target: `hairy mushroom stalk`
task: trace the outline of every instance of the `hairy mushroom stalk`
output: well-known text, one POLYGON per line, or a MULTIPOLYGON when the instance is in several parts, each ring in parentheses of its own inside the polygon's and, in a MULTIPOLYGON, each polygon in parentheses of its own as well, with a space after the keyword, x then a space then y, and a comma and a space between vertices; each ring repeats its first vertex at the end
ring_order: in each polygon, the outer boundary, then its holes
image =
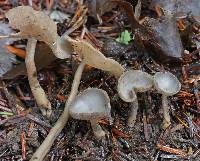
POLYGON ((51 104, 47 98, 45 93, 41 86, 40 85, 38 80, 37 79, 37 73, 34 60, 35 51, 37 40, 33 38, 29 38, 27 43, 26 52, 25 63, 26 65, 28 78, 30 87, 34 97, 35 97, 37 103, 39 107, 43 107, 41 109, 42 113, 48 117, 50 117, 51 113, 52 113, 51 104))
MULTIPOLYGON (((111 59, 106 58, 103 54, 87 42, 83 40, 79 40, 77 41, 72 39, 68 37, 64 37, 66 38, 68 42, 70 42, 74 52, 78 53, 79 55, 82 59, 82 61, 77 70, 75 74, 74 80, 72 86, 70 95, 65 105, 64 111, 54 126, 41 145, 32 156, 31 161, 42 161, 56 138, 62 130, 67 122, 69 117, 69 112, 68 114, 69 107, 71 103, 74 99, 78 91, 78 89, 80 82, 81 77, 85 64, 87 64, 98 69, 104 70, 110 72, 117 77, 118 77, 123 73, 124 69, 119 63, 111 59)), ((94 122, 92 122, 93 126, 94 122)))
POLYGON ((120 98, 126 102, 130 102, 131 104, 131 111, 130 115, 128 119, 128 124, 129 126, 133 126, 136 120, 137 115, 138 105, 137 92, 145 92, 153 87, 153 80, 152 76, 147 73, 143 72, 139 70, 130 70, 121 75, 121 76, 118 81, 118 91, 120 98))
POLYGON ((72 117, 76 119, 83 120, 89 120, 95 136, 96 136, 96 138, 100 139, 105 137, 105 133, 102 129, 100 125, 98 124, 98 120, 102 118, 106 117, 110 118, 110 109, 111 111, 110 100, 108 94, 107 95, 106 91, 96 88, 89 88, 79 94, 74 100, 71 104, 69 108, 69 112, 72 117))
POLYGON ((162 105, 164 118, 163 122, 163 126, 164 130, 166 128, 171 124, 169 110, 168 100, 167 97, 170 96, 171 96, 179 92, 181 88, 181 84, 177 78, 176 76, 169 72, 157 72, 154 76, 154 86, 157 91, 161 94, 162 94, 162 105))

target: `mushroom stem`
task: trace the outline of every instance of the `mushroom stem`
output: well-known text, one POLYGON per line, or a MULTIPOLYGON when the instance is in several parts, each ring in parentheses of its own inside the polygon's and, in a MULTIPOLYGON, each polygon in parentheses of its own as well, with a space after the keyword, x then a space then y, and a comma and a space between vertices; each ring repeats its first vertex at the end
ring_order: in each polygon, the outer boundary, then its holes
POLYGON ((163 124, 163 128, 167 128, 171 123, 170 118, 169 109, 168 100, 166 95, 162 95, 162 101, 163 113, 164 117, 163 124))
POLYGON ((54 141, 59 134, 62 130, 66 124, 68 120, 69 116, 69 107, 71 103, 74 99, 78 92, 78 88, 80 83, 80 81, 85 64, 84 61, 82 61, 77 70, 75 74, 71 90, 70 94, 66 103, 65 106, 64 110, 62 114, 59 118, 55 125, 54 126, 50 131, 49 133, 43 142, 33 155, 30 161, 43 161, 44 158, 48 152, 52 145, 54 141))
POLYGON ((33 38, 29 38, 28 41, 26 51, 27 53, 25 58, 25 62, 27 70, 27 74, 29 82, 30 87, 34 97, 39 107, 43 107, 41 109, 42 113, 48 117, 50 117, 52 111, 51 109, 51 105, 44 91, 40 85, 38 80, 37 79, 37 73, 34 59, 35 51, 37 40, 33 38))
POLYGON ((136 97, 136 100, 130 103, 131 108, 131 112, 129 117, 128 120, 128 125, 131 127, 133 127, 135 123, 137 117, 137 113, 139 106, 138 105, 138 101, 136 97))
POLYGON ((101 139, 101 138, 105 137, 105 133, 101 127, 98 123, 98 120, 94 119, 95 120, 90 120, 91 126, 93 130, 93 132, 95 136, 97 139, 101 139))

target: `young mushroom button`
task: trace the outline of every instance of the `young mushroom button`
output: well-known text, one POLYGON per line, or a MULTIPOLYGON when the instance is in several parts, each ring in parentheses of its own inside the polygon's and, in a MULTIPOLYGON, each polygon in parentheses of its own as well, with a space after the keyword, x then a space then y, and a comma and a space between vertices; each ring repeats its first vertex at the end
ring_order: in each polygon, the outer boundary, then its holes
POLYGON ((177 78, 176 76, 169 72, 157 72, 154 76, 154 85, 157 91, 161 94, 162 94, 162 104, 164 117, 163 124, 163 128, 164 128, 168 127, 171 123, 170 120, 169 109, 167 97, 170 96, 171 96, 179 92, 181 88, 181 84, 177 78))
POLYGON ((71 104, 69 108, 69 112, 72 117, 76 119, 83 120, 88 120, 92 123, 91 124, 94 134, 98 139, 104 137, 105 135, 105 133, 100 126, 99 124, 98 126, 98 120, 105 117, 110 117, 110 112, 111 108, 110 104, 110 100, 107 93, 103 90, 95 88, 91 88, 84 91, 75 98, 71 104))
POLYGON ((136 93, 139 92, 144 92, 152 88, 153 84, 153 80, 152 76, 145 72, 143 72, 139 70, 131 70, 126 72, 122 75, 121 76, 118 81, 118 91, 120 98, 126 102, 131 102, 131 113, 129 117, 128 122, 129 126, 133 126, 135 122, 137 114, 138 106, 138 102, 136 93))

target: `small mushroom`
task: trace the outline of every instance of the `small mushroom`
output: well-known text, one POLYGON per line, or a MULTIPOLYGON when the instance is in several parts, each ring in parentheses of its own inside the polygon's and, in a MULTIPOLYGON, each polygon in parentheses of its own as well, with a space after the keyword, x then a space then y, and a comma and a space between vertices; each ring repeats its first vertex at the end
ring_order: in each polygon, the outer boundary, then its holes
POLYGON ((54 21, 52 20, 46 15, 42 12, 36 11, 32 8, 28 6, 21 6, 11 9, 5 14, 9 21, 10 26, 21 31, 17 33, 3 36, 0 36, 0 38, 23 38, 28 39, 27 48, 26 50, 27 52, 25 59, 26 66, 29 83, 33 94, 39 107, 43 107, 41 109, 43 115, 51 116, 51 105, 44 91, 40 85, 37 79, 37 72, 34 59, 35 53, 35 48, 37 40, 45 42, 52 50, 55 56, 59 58, 66 58, 70 57, 72 50, 71 46, 67 39, 63 35, 63 37, 58 36, 57 31, 57 27, 54 21))
POLYGON ((138 106, 137 92, 145 92, 153 87, 153 80, 152 76, 145 72, 143 72, 139 70, 130 70, 121 75, 121 76, 118 81, 118 91, 120 98, 126 102, 131 102, 131 113, 129 117, 128 122, 129 126, 133 126, 135 122, 137 114, 138 106))
POLYGON ((109 117, 110 115, 111 106, 110 105, 110 100, 108 94, 103 90, 95 88, 90 88, 88 89, 87 89, 81 93, 74 99, 69 108, 69 112, 72 117, 76 119, 83 120, 89 120, 91 124, 94 134, 98 139, 104 137, 105 135, 105 133, 102 129, 100 125, 98 124, 98 120, 102 118, 109 117))
POLYGON ((57 31, 57 26, 55 22, 42 12, 34 10, 32 7, 28 6, 19 6, 12 9, 11 9, 5 14, 9 21, 10 26, 21 31, 17 33, 5 36, 1 36, 0 38, 13 37, 17 37, 26 39, 30 38, 34 38, 39 41, 42 41, 49 45, 53 52, 55 56, 62 59, 71 57, 72 49, 69 43, 65 38, 58 36, 57 31))
POLYGON ((161 94, 162 94, 162 104, 164 116, 163 124, 163 128, 167 128, 171 123, 170 121, 169 108, 167 97, 170 96, 171 96, 179 92, 181 88, 181 84, 177 78, 176 76, 169 72, 157 72, 154 76, 154 86, 157 91, 161 94))

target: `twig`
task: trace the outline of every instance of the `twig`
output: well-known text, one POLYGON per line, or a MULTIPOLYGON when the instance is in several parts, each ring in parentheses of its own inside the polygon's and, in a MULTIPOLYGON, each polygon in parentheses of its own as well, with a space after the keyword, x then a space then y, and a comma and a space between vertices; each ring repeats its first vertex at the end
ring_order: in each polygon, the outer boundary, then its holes
POLYGON ((37 72, 34 59, 36 43, 37 43, 37 40, 33 38, 29 38, 28 41, 26 50, 27 54, 26 55, 25 60, 27 71, 28 78, 30 87, 34 97, 38 105, 38 106, 42 107, 41 112, 42 110, 43 115, 47 115, 48 117, 50 116, 52 111, 51 110, 51 105, 44 91, 40 85, 38 80, 37 79, 37 72))
POLYGON ((67 101, 65 105, 65 106, 64 110, 62 114, 54 126, 50 131, 49 133, 41 145, 36 151, 33 155, 30 161, 43 161, 43 160, 45 156, 48 152, 50 150, 51 146, 56 138, 62 130, 66 124, 68 120, 69 116, 69 111, 68 113, 69 107, 69 106, 77 94, 78 93, 78 89, 80 82, 80 81, 85 64, 84 61, 82 61, 77 70, 75 74, 71 90, 71 92, 67 101))

